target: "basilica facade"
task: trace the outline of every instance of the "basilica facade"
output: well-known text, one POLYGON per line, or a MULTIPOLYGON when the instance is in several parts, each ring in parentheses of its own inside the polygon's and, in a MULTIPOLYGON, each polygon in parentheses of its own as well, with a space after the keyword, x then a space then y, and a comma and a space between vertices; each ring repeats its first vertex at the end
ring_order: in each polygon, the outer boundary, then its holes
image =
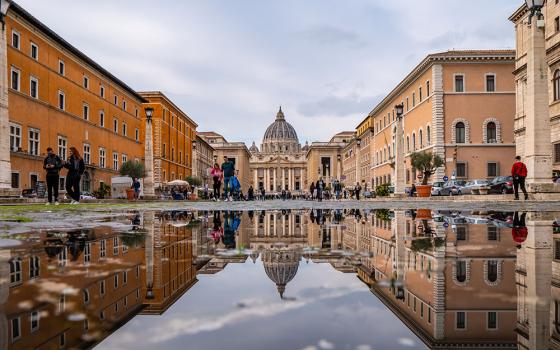
POLYGON ((251 183, 255 189, 263 188, 268 192, 280 192, 284 190, 294 193, 303 191, 307 186, 307 167, 306 154, 309 147, 306 145, 302 147, 298 139, 297 133, 291 124, 286 120, 283 112, 281 106, 273 123, 266 129, 260 149, 253 143, 249 150, 250 152, 250 165, 251 183))

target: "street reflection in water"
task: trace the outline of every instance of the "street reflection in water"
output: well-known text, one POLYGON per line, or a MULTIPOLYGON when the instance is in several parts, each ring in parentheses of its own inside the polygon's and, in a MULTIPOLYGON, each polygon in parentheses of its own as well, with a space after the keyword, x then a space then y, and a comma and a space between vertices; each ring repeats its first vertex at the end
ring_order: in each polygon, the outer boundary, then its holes
POLYGON ((145 211, 110 216, 121 225, 105 225, 81 231, 47 230, 0 238, 0 349, 100 348, 105 349, 351 349, 362 350, 375 349, 454 348, 545 349, 560 345, 560 231, 556 222, 557 213, 538 212, 459 212, 421 210, 327 210, 224 212, 145 211))

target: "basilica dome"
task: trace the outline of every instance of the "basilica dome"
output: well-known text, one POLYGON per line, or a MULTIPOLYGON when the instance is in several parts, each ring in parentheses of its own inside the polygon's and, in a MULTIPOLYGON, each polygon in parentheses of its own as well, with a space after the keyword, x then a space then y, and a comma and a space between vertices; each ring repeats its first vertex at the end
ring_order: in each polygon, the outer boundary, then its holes
POLYGON ((267 129, 264 135, 263 143, 268 140, 273 141, 293 141, 298 143, 298 139, 297 134, 295 130, 291 124, 286 121, 283 113, 281 107, 280 107, 275 120, 267 129))

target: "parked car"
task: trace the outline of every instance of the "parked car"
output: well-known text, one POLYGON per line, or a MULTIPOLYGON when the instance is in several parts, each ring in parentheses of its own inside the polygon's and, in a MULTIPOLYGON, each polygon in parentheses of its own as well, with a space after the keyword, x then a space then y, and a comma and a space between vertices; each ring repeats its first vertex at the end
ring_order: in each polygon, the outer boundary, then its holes
POLYGON ((462 194, 473 194, 473 189, 476 190, 480 190, 481 187, 485 187, 489 185, 489 181, 485 179, 478 179, 476 180, 468 181, 462 188, 461 190, 462 194))
POLYGON ((444 185, 441 190, 440 195, 459 195, 463 194, 462 189, 466 184, 466 180, 448 180, 444 185))
POLYGON ((512 176, 497 176, 499 177, 496 177, 488 184, 489 188, 489 192, 487 193, 494 194, 512 194, 513 192, 513 180, 512 176))
POLYGON ((85 200, 83 199, 87 200, 96 199, 96 198, 92 193, 85 191, 87 192, 82 192, 80 196, 80 199, 85 200))
POLYGON ((431 195, 434 196, 441 196, 442 194, 441 192, 445 183, 446 182, 434 182, 432 185, 431 195))

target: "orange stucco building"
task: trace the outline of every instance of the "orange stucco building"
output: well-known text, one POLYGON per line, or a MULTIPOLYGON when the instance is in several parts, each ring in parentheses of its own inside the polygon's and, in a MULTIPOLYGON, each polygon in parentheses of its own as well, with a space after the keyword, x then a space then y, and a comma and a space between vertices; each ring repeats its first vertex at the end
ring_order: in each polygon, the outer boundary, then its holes
POLYGON ((192 146, 196 136, 196 130, 197 124, 184 112, 167 97, 163 93, 159 92, 140 92, 141 96, 147 100, 145 107, 150 107, 154 109, 152 118, 153 122, 154 181, 156 187, 162 186, 167 182, 179 179, 183 180, 188 176, 192 176, 192 146))
MULTIPOLYGON (((9 87, 9 108, 12 175, 12 187, 22 189, 34 187, 36 182, 46 180, 42 162, 49 145, 64 159, 69 156, 69 147, 74 146, 81 152, 87 165, 82 181, 82 189, 88 192, 98 188, 100 182, 110 183, 111 177, 118 174, 119 167, 125 160, 142 159, 144 150, 141 131, 144 99, 131 88, 51 30, 17 4, 12 4, 6 18, 8 83, 9 87)), ((63 170, 61 174, 61 185, 67 172, 63 170)))

